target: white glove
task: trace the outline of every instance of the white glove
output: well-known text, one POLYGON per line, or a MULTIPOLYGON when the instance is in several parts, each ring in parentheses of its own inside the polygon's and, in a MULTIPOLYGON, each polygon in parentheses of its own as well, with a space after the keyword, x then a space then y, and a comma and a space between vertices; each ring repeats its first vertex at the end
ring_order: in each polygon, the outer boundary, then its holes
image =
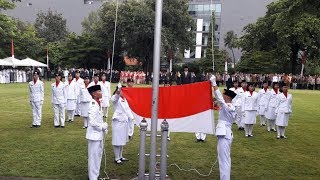
POLYGON ((108 125, 105 121, 102 125, 102 129, 103 131, 107 131, 108 125))
POLYGON ((217 86, 216 82, 216 78, 213 74, 210 79, 212 87, 213 86, 217 86))
POLYGON ((122 87, 121 83, 119 82, 117 86, 118 88, 118 90, 116 91, 120 92, 122 87))

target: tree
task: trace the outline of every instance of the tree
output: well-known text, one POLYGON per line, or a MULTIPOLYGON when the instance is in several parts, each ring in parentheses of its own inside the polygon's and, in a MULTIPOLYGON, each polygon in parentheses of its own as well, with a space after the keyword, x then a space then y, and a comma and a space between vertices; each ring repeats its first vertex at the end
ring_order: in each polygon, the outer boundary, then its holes
POLYGON ((277 65, 282 67, 279 71, 297 73, 299 69, 298 52, 300 50, 307 49, 309 55, 308 59, 312 62, 319 64, 318 55, 319 57, 320 35, 320 13, 317 8, 320 8, 320 4, 318 1, 298 0, 280 0, 272 3, 267 6, 268 10, 265 16, 261 18, 255 23, 249 25, 244 29, 246 33, 241 39, 240 45, 246 55, 253 55, 255 51, 265 51, 273 54, 273 58, 277 60, 277 65))
POLYGON ((38 13, 37 16, 34 26, 35 26, 37 32, 37 36, 45 39, 47 43, 52 42, 58 41, 64 39, 68 32, 67 30, 66 23, 66 19, 63 18, 62 14, 53 11, 49 9, 47 13, 41 12, 38 13))
MULTIPOLYGON (((117 64, 120 65, 123 54, 135 58, 142 63, 144 70, 151 69, 152 65, 154 29, 154 17, 155 13, 154 6, 154 1, 148 0, 144 1, 126 1, 120 4, 119 3, 117 29, 117 33, 115 45, 115 56, 117 64)), ((175 51, 174 54, 181 53, 182 55, 184 50, 192 46, 193 32, 189 30, 194 26, 194 21, 188 13, 187 6, 188 1, 184 0, 164 0, 163 9, 162 36, 162 54, 168 55, 171 49, 175 51)), ((99 20, 95 23, 84 22, 85 32, 97 38, 102 46, 103 51, 107 52, 108 49, 112 49, 116 3, 105 2, 99 11, 99 20)))
POLYGON ((224 40, 225 46, 229 48, 230 49, 232 53, 233 61, 234 67, 235 65, 235 58, 234 51, 233 49, 237 47, 237 38, 238 40, 236 33, 235 35, 234 31, 228 31, 225 36, 224 40))

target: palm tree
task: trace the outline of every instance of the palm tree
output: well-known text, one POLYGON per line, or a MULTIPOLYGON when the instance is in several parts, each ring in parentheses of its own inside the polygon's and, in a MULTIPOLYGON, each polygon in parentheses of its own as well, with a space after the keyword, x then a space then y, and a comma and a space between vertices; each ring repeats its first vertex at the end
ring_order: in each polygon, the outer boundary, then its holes
POLYGON ((233 57, 233 61, 235 67, 235 57, 233 49, 237 47, 237 38, 238 40, 237 35, 233 32, 235 31, 228 31, 225 36, 224 41, 225 47, 227 47, 231 50, 233 57))

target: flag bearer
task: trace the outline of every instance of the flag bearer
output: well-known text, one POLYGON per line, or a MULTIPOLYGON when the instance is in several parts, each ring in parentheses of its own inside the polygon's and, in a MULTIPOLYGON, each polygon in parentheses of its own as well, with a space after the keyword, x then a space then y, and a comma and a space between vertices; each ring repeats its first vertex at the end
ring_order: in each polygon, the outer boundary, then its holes
POLYGON ((215 78, 213 75, 210 79, 212 85, 214 89, 214 93, 217 100, 220 104, 221 105, 221 109, 219 111, 219 116, 218 123, 216 129, 216 135, 218 139, 217 146, 218 159, 219 163, 220 179, 223 180, 230 180, 231 168, 231 158, 230 154, 231 150, 231 145, 233 140, 233 136, 231 128, 232 128, 232 124, 236 116, 236 110, 232 103, 232 99, 238 95, 233 91, 225 89, 225 91, 222 96, 219 90, 216 83, 215 78))
POLYGON ((288 91, 288 86, 285 84, 283 84, 282 89, 283 92, 282 93, 277 95, 277 104, 275 112, 276 114, 276 123, 278 132, 277 133, 277 139, 282 138, 287 138, 285 135, 285 129, 288 125, 289 117, 291 116, 292 110, 292 94, 289 94, 288 91))
POLYGON ((29 82, 30 96, 30 102, 32 110, 33 116, 33 120, 31 128, 37 128, 41 126, 42 110, 43 103, 44 99, 44 88, 43 83, 40 79, 39 81, 39 73, 38 71, 34 71, 33 76, 33 81, 29 82))
POLYGON ((104 135, 109 131, 107 130, 108 126, 107 123, 103 122, 103 113, 100 101, 101 97, 102 99, 102 94, 100 85, 95 85, 90 87, 89 86, 88 90, 92 97, 89 107, 88 116, 88 127, 86 133, 86 138, 88 142, 88 176, 90 180, 97 180, 99 175, 102 156, 103 151, 104 147, 104 135))
POLYGON ((66 87, 65 83, 61 82, 61 76, 59 73, 55 73, 55 78, 56 82, 51 84, 52 94, 52 102, 54 113, 54 127, 56 128, 60 128, 58 127, 64 128, 65 126, 65 108, 67 101, 67 96, 66 87))
POLYGON ((128 159, 124 158, 122 153, 123 151, 123 147, 128 141, 129 140, 128 135, 128 121, 129 117, 132 121, 134 121, 134 117, 130 109, 127 101, 123 95, 122 91, 121 90, 122 87, 120 83, 119 83, 116 89, 111 98, 112 103, 113 101, 114 113, 112 117, 112 144, 114 148, 115 159, 115 163, 118 164, 122 164, 124 160, 125 161, 128 161, 128 159))

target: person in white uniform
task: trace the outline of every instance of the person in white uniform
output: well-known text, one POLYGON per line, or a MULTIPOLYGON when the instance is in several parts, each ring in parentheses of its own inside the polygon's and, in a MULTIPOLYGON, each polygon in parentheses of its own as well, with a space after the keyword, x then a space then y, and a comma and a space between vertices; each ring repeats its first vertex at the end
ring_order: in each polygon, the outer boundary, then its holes
MULTIPOLYGON (((133 136, 134 132, 134 126, 135 122, 131 120, 133 119, 129 118, 128 119, 128 132, 129 140, 131 140, 133 136)), ((127 80, 127 84, 128 88, 132 88, 134 84, 133 80, 130 78, 127 80)), ((131 109, 130 110, 131 112, 131 109)), ((169 132, 168 133, 169 135, 169 132)))
POLYGON ((38 71, 34 71, 33 76, 33 81, 29 82, 30 96, 30 102, 32 110, 33 117, 32 128, 37 128, 41 126, 42 110, 43 103, 44 99, 44 86, 42 81, 40 80, 39 79, 39 73, 38 71))
POLYGON ((75 71, 75 75, 74 82, 75 80, 77 87, 76 85, 77 90, 77 94, 78 94, 77 98, 77 102, 75 112, 75 116, 79 116, 81 115, 80 100, 80 91, 82 84, 83 86, 84 81, 80 76, 80 71, 78 70, 75 71))
POLYGON ((89 87, 96 85, 101 85, 101 82, 99 80, 100 77, 98 73, 95 73, 92 78, 92 81, 89 85, 89 87))
POLYGON ((283 83, 282 90, 283 91, 282 93, 277 95, 277 102, 276 111, 275 109, 276 116, 277 134, 277 139, 284 138, 284 139, 288 138, 285 136, 285 129, 288 125, 289 117, 291 116, 292 110, 292 94, 289 94, 288 91, 288 87, 287 85, 283 83))
POLYGON ((242 106, 241 104, 242 109, 244 126, 245 132, 245 136, 248 137, 253 137, 252 130, 253 132, 253 125, 256 124, 257 107, 258 103, 257 104, 258 97, 258 93, 254 91, 254 87, 252 83, 249 83, 248 86, 248 91, 244 92, 243 96, 242 97, 242 106))
POLYGON ((269 132, 270 130, 276 132, 275 126, 275 122, 276 116, 275 111, 277 104, 277 94, 279 94, 279 87, 278 82, 273 82, 273 89, 269 91, 268 92, 267 97, 268 101, 267 110, 265 115, 267 119, 267 131, 269 132))
POLYGON ((217 86, 216 81, 214 76, 213 75, 210 79, 212 85, 214 89, 214 92, 215 96, 221 107, 219 111, 219 114, 218 123, 216 127, 216 135, 218 139, 217 144, 217 149, 219 166, 220 178, 222 180, 230 180, 231 170, 231 146, 233 139, 232 129, 232 125, 236 116, 236 110, 232 103, 232 99, 238 95, 233 91, 225 89, 223 96, 220 92, 217 86))
POLYGON ((74 81, 71 73, 68 74, 68 80, 64 83, 66 83, 67 97, 67 104, 66 108, 68 115, 68 120, 69 122, 73 122, 74 121, 74 117, 76 108, 78 93, 78 86, 76 82, 74 81))
POLYGON ((85 76, 84 79, 84 84, 81 85, 80 90, 80 100, 81 104, 80 105, 81 111, 81 115, 83 118, 84 122, 83 129, 87 128, 88 126, 88 122, 89 114, 88 114, 90 103, 92 99, 91 95, 90 95, 88 90, 86 89, 89 88, 90 81, 89 76, 85 76))
POLYGON ((65 109, 67 101, 67 97, 66 86, 61 80, 61 76, 59 73, 55 73, 55 78, 56 82, 51 84, 52 94, 52 102, 54 113, 54 127, 56 128, 60 128, 58 127, 64 128, 65 126, 65 109))
POLYGON ((111 91, 111 87, 110 82, 106 80, 107 77, 105 73, 102 73, 101 75, 101 79, 100 83, 102 94, 102 98, 101 100, 102 106, 104 113, 104 117, 108 118, 108 112, 110 105, 111 91))
POLYGON ((123 147, 128 141, 128 120, 129 118, 134 121, 134 117, 130 109, 127 101, 123 95, 122 91, 121 90, 122 87, 120 83, 119 83, 111 98, 112 104, 113 102, 114 113, 112 117, 112 144, 114 149, 115 161, 116 164, 122 164, 124 160, 125 162, 129 160, 125 158, 123 156, 123 147))
POLYGON ((232 102, 236 109, 236 123, 239 130, 244 130, 244 124, 243 119, 242 106, 241 108, 242 102, 242 98, 243 94, 247 91, 247 82, 244 80, 242 80, 241 84, 241 88, 237 88, 235 92, 238 95, 234 98, 233 98, 232 102))
POLYGON ((258 113, 260 116, 260 126, 265 126, 266 124, 266 118, 265 116, 267 108, 268 100, 268 83, 267 81, 263 81, 263 87, 260 91, 259 89, 258 96, 258 113))
POLYGON ((92 98, 91 102, 88 104, 90 104, 88 114, 89 119, 88 126, 86 133, 86 138, 88 142, 88 176, 90 180, 97 180, 99 176, 100 169, 102 156, 104 147, 104 134, 107 134, 108 130, 107 131, 108 126, 106 122, 103 121, 103 113, 100 101, 102 94, 100 85, 96 85, 88 88, 88 92, 91 94, 92 98))

